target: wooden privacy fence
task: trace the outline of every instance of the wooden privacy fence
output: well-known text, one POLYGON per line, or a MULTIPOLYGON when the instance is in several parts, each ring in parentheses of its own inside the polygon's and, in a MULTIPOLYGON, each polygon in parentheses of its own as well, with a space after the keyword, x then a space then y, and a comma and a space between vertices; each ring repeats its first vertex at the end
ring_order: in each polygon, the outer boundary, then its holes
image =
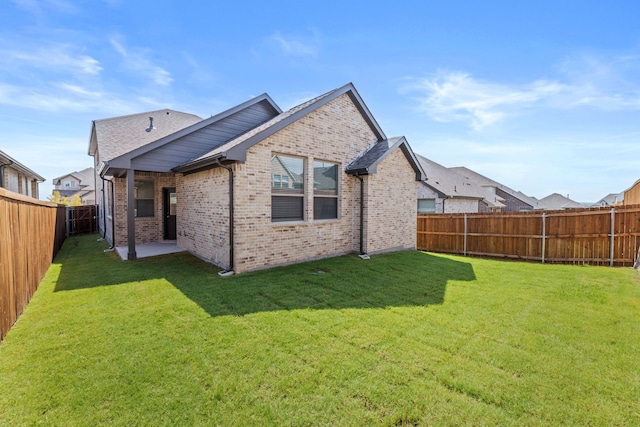
POLYGON ((15 322, 31 298, 65 239, 65 228, 66 208, 49 202, 44 202, 0 188, 0 341, 5 336, 9 329, 15 322))
POLYGON ((516 213, 439 214, 419 215, 417 221, 417 246, 418 250, 466 255, 508 258, 546 263, 564 263, 621 266, 632 266, 637 261, 640 244, 640 205, 603 208, 577 209, 558 211, 540 211, 516 213))
POLYGON ((86 205, 82 206, 71 206, 66 208, 66 224, 67 236, 75 234, 95 232, 97 230, 96 221, 96 205, 86 205))

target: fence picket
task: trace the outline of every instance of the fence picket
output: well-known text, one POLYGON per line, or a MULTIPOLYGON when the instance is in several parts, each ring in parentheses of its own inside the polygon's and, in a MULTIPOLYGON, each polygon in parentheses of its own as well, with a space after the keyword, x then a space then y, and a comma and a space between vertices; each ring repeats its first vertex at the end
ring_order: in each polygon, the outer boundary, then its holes
POLYGON ((9 329, 15 322, 30 300, 64 240, 64 232, 59 232, 60 222, 64 228, 64 208, 50 202, 44 202, 0 188, 0 341, 4 338, 9 329))
POLYGON ((466 255, 506 258, 540 262, 621 266, 632 266, 636 261, 640 247, 640 205, 609 208, 591 208, 556 211, 544 211, 499 213, 434 214, 418 215, 417 234, 418 250, 466 255))

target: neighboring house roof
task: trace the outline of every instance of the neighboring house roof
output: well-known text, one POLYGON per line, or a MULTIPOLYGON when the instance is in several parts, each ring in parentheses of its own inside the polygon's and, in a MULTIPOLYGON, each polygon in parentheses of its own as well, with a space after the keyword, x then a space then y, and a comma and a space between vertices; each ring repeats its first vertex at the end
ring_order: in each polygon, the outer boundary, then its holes
POLYGON ((572 200, 567 197, 561 195, 557 193, 554 193, 539 200, 537 207, 539 209, 554 210, 558 210, 576 208, 580 208, 585 207, 580 203, 572 200))
POLYGON ((611 193, 601 199, 592 205, 592 207, 596 207, 611 206, 615 205, 624 201, 624 192, 619 193, 611 193))
POLYGON ((387 138, 351 82, 350 83, 342 87, 331 91, 312 99, 276 116, 270 120, 243 134, 180 166, 172 169, 177 172, 192 172, 216 165, 219 160, 239 161, 243 162, 246 158, 246 150, 266 138, 342 95, 347 94, 380 142, 387 138))
POLYGON ((484 200, 487 205, 491 207, 504 207, 503 199, 489 189, 478 184, 470 179, 456 172, 420 155, 416 155, 427 175, 427 179, 423 181, 425 185, 438 193, 441 198, 450 198, 484 200))
POLYGON ((20 173, 24 175, 34 179, 40 182, 44 182, 45 178, 36 173, 2 151, 0 151, 0 166, 5 166, 10 167, 16 170, 20 173))
POLYGON ((82 199, 95 193, 95 185, 94 168, 90 167, 79 171, 75 171, 70 173, 53 179, 54 189, 53 191, 57 191, 62 197, 71 197, 77 195, 82 199), (64 181, 64 180, 69 177, 76 179, 80 184, 76 187, 68 188, 62 186, 64 181))
POLYGON ((63 180, 68 177, 72 177, 78 180, 80 184, 79 188, 71 191, 78 191, 78 189, 89 190, 94 190, 94 171, 93 167, 89 167, 80 171, 75 171, 70 173, 53 179, 52 181, 53 185, 57 186, 62 185, 63 180))
POLYGON ((532 197, 530 197, 519 191, 514 190, 485 176, 465 167, 453 167, 448 169, 450 169, 468 178, 481 186, 488 187, 493 187, 501 190, 513 197, 534 208, 537 206, 538 200, 532 197))

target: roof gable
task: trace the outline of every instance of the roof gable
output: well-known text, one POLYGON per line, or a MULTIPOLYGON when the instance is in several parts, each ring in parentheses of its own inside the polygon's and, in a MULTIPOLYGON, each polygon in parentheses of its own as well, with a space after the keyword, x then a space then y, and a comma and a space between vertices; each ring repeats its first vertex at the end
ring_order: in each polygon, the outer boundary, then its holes
POLYGON ((377 171, 377 166, 390 154, 396 149, 400 148, 416 173, 416 180, 421 181, 426 179, 424 170, 415 156, 405 137, 395 137, 388 140, 380 141, 374 144, 360 156, 347 166, 346 173, 354 175, 362 175, 375 174, 377 171))
POLYGON ((224 160, 245 162, 246 158, 246 150, 305 116, 343 95, 348 95, 376 137, 380 141, 386 139, 384 133, 358 93, 353 84, 348 84, 319 96, 286 111, 246 133, 180 166, 172 169, 177 172, 191 172, 217 166, 217 160, 224 160))

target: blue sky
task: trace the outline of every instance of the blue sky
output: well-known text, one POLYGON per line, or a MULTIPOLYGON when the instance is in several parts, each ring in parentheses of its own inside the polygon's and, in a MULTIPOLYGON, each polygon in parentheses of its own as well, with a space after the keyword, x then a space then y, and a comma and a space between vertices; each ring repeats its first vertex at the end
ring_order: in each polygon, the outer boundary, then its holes
POLYGON ((207 117, 267 91, 283 110, 352 81, 388 136, 406 136, 414 151, 447 167, 465 166, 538 199, 557 191, 579 202, 596 201, 607 194, 624 191, 640 177, 640 1, 417 1, 229 2, 175 2, 111 0, 0 0, 0 149, 48 179, 41 187, 41 199, 51 192, 51 179, 92 165, 87 151, 91 120, 164 108, 170 108, 207 117))

